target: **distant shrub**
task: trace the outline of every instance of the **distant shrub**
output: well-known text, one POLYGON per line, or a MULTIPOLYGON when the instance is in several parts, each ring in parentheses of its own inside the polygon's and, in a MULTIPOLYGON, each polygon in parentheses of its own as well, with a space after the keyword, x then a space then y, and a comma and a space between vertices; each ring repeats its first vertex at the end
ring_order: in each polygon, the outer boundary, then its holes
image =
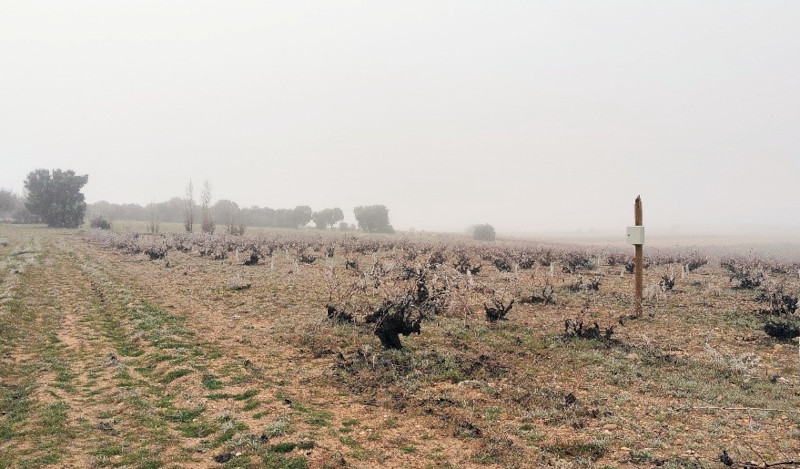
POLYGON ((204 218, 201 224, 201 228, 203 232, 204 233, 213 234, 216 226, 214 221, 209 218, 204 218))
POLYGON ((499 320, 507 320, 506 316, 512 308, 514 303, 513 299, 505 306, 503 299, 494 298, 492 301, 493 305, 484 304, 486 319, 490 322, 495 322, 499 320))
POLYGON ((599 291, 600 283, 601 285, 599 278, 585 280, 580 276, 577 281, 572 284, 568 285, 568 289, 573 292, 582 291, 599 291))
POLYGON ((609 266, 624 265, 629 261, 630 256, 625 254, 619 253, 611 253, 606 256, 606 261, 609 266))
POLYGON ((769 318, 764 325, 764 330, 769 336, 783 340, 790 340, 799 336, 800 336, 800 325, 796 319, 792 318, 769 318))
POLYGON ((429 258, 427 264, 428 268, 432 269, 436 269, 446 263, 446 257, 442 249, 437 251, 433 252, 429 258))
POLYGON ((330 304, 326 304, 327 316, 328 319, 336 322, 340 322, 353 323, 354 319, 352 314, 347 312, 343 309, 340 309, 330 304))
POLYGON ((687 270, 690 272, 692 272, 708 263, 708 259, 699 255, 695 255, 690 258, 686 264, 687 270))
POLYGON ((107 230, 111 229, 111 223, 101 215, 95 215, 90 221, 90 226, 91 228, 107 230))
POLYGON ((482 266, 480 263, 474 264, 467 254, 463 252, 459 252, 457 258, 453 264, 454 268, 461 274, 467 274, 468 272, 472 275, 475 275, 481 270, 482 266))
POLYGON ((566 337, 570 337, 597 340, 610 340, 614 332, 614 325, 602 329, 596 321, 590 327, 584 324, 583 320, 577 320, 569 318, 564 321, 564 334, 566 337))
POLYGON ((569 273, 573 274, 581 270, 592 270, 596 268, 596 265, 587 252, 572 251, 565 254, 563 257, 564 266, 563 264, 562 268, 563 273, 569 273))
POLYGON ((662 291, 665 292, 671 291, 675 285, 675 275, 664 275, 661 280, 658 284, 662 291))
POLYGON ((255 252, 251 252, 249 259, 246 259, 243 263, 243 265, 248 266, 252 266, 257 265, 260 259, 259 255, 255 252))
POLYGON ((39 216, 35 215, 28 210, 25 198, 18 195, 7 189, 0 189, 0 220, 5 222, 10 220, 14 223, 23 223, 28 224, 41 222, 39 216))
POLYGON ((531 255, 530 253, 522 253, 519 257, 517 264, 520 269, 527 270, 531 269, 537 263, 537 259, 535 255, 531 255))
POLYGON ((513 270, 513 266, 509 260, 504 257, 497 257, 493 259, 492 258, 492 262, 499 271, 504 272, 510 272, 513 270))
POLYGON ((160 234, 160 219, 155 212, 156 211, 151 211, 149 221, 147 227, 148 233, 155 234, 160 234))
POLYGON ((745 289, 753 289, 759 287, 765 279, 763 269, 759 268, 755 263, 748 262, 736 259, 727 259, 720 262, 720 265, 727 270, 728 269, 730 281, 738 281, 738 288, 745 289))
POLYGON ((471 231, 473 239, 485 241, 494 241, 496 236, 495 230, 493 226, 487 223, 488 224, 483 224, 472 227, 471 231))
POLYGON ((549 282, 542 286, 540 295, 535 292, 528 296, 523 297, 521 300, 522 303, 535 304, 542 303, 545 305, 551 304, 555 304, 554 295, 554 287, 549 282))
POLYGON ((402 344, 398 335, 408 336, 412 333, 421 333, 420 325, 425 316, 414 306, 412 297, 408 296, 403 298, 387 299, 370 314, 365 317, 365 323, 374 324, 374 332, 385 349, 402 349, 402 344))
POLYGON ((245 226, 246 225, 242 224, 237 225, 232 223, 227 226, 227 233, 231 235, 238 236, 244 235, 245 230, 245 226))
POLYGON ((551 266, 555 260, 555 255, 552 249, 542 249, 538 254, 538 260, 540 265, 544 267, 551 266))
POLYGON ((763 313, 775 315, 787 315, 794 314, 798 308, 798 297, 784 292, 783 287, 781 286, 777 286, 758 296, 756 300, 763 303, 769 303, 769 308, 761 311, 763 313))
MULTIPOLYGON (((635 259, 631 258, 623 264, 626 272, 632 274, 635 272, 635 259)), ((651 260, 645 256, 642 263, 643 270, 647 268, 651 265, 651 260)))
POLYGON ((41 221, 40 217, 36 215, 29 211, 27 207, 24 204, 16 210, 15 210, 12 216, 13 223, 26 224, 31 224, 40 223, 41 221))
MULTIPOLYGON (((423 321, 435 315, 442 313, 448 302, 447 285, 438 280, 436 276, 431 276, 427 270, 418 270, 411 272, 407 267, 402 275, 406 282, 401 286, 387 287, 388 291, 383 296, 383 300, 378 304, 369 307, 368 312, 364 317, 364 323, 372 326, 374 334, 379 338, 382 345, 385 349, 402 349, 400 335, 407 336, 413 333, 420 334, 421 330, 420 326, 423 321)), ((334 311, 328 310, 329 315, 343 312, 343 308, 336 308, 334 303, 334 311)), ((385 276, 389 271, 384 271, 380 276, 385 276)), ((380 284, 374 285, 377 289, 380 284)))
POLYGON ((300 253, 298 260, 303 263, 306 264, 310 264, 314 263, 317 259, 317 256, 316 256, 311 253, 304 251, 300 253))
POLYGON ((165 258, 167 254, 167 249, 166 245, 162 244, 156 244, 154 243, 143 250, 150 260, 156 260, 165 258))

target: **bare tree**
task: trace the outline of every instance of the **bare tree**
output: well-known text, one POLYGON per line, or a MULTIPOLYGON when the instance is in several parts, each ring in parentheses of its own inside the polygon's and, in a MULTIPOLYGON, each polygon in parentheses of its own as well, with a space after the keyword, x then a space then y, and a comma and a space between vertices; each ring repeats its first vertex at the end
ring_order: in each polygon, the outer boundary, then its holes
POLYGON ((160 234, 160 217, 154 204, 151 204, 149 216, 150 217, 148 225, 148 232, 152 234, 160 234))
POLYGON ((195 204, 193 196, 193 188, 192 181, 190 180, 186 190, 186 195, 184 211, 184 222, 185 228, 187 232, 193 232, 194 218, 194 206, 195 204))
POLYGON ((211 197, 211 186, 210 181, 206 178, 201 195, 202 231, 205 233, 213 234, 215 228, 215 224, 212 218, 212 214, 210 205, 211 197))

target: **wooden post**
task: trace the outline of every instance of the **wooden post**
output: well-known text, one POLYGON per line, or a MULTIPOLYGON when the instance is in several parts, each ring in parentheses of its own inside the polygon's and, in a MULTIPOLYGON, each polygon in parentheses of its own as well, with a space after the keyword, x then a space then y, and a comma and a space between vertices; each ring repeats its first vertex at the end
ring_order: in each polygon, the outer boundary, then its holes
MULTIPOLYGON (((643 282, 643 244, 635 244, 635 312, 636 316, 641 316, 642 312, 643 282)), ((637 196, 634 209, 635 213, 635 226, 643 226, 643 214, 641 197, 637 196)))

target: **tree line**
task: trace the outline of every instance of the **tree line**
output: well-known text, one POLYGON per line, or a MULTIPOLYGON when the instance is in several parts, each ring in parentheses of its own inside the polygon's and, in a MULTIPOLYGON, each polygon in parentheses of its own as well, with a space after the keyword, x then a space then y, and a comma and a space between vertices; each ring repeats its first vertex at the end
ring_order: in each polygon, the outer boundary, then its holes
POLYGON ((390 233, 394 232, 389 220, 388 209, 383 205, 361 206, 355 208, 354 213, 358 225, 351 225, 345 222, 343 209, 337 207, 327 208, 317 211, 306 205, 297 206, 293 208, 241 207, 233 200, 221 199, 212 204, 201 199, 201 204, 192 204, 189 198, 174 197, 166 201, 143 206, 135 204, 116 204, 103 201, 88 205, 88 212, 93 215, 101 215, 111 220, 140 221, 151 222, 154 218, 161 222, 185 224, 187 231, 194 231, 194 220, 200 220, 199 227, 203 231, 213 231, 216 225, 222 225, 228 228, 241 226, 287 228, 297 229, 311 224, 318 229, 329 229, 338 228, 343 230, 358 229, 368 232, 377 232, 390 233))
POLYGON ((25 181, 25 194, 20 196, 7 189, 0 189, 0 221, 20 223, 44 223, 52 227, 74 228, 81 225, 87 212, 91 216, 113 221, 138 221, 149 222, 153 227, 162 222, 183 223, 188 231, 194 231, 195 220, 200 220, 199 227, 203 232, 213 232, 218 223, 227 227, 229 233, 241 234, 245 226, 261 227, 298 228, 306 226, 312 222, 317 229, 330 229, 337 225, 341 229, 360 229, 364 231, 390 233, 394 231, 389 222, 388 209, 383 205, 359 206, 354 209, 357 226, 344 223, 344 213, 341 208, 335 207, 314 211, 311 207, 303 205, 292 208, 241 207, 234 201, 222 199, 211 205, 211 187, 208 181, 204 184, 199 204, 195 203, 192 183, 188 185, 184 198, 174 197, 164 202, 148 204, 144 206, 132 203, 118 204, 101 201, 88 205, 81 190, 88 181, 88 175, 78 175, 73 171, 39 169, 29 173, 25 181))
MULTIPOLYGON (((87 205, 82 189, 88 182, 88 175, 78 175, 73 171, 38 169, 29 173, 24 184, 25 192, 22 197, 9 190, 0 188, 0 222, 29 223, 45 223, 50 227, 77 228, 83 223, 87 210, 93 218, 90 224, 93 228, 110 228, 110 221, 148 221, 149 231, 158 233, 161 222, 182 223, 188 232, 194 231, 196 220, 200 220, 199 227, 203 232, 213 233, 218 224, 224 224, 228 234, 243 234, 245 226, 301 229, 312 222, 317 229, 332 229, 338 224, 340 230, 358 229, 371 233, 394 233, 386 206, 382 205, 357 206, 353 211, 358 226, 350 225, 344 221, 344 213, 341 208, 335 207, 314 211, 307 205, 277 209, 256 206, 242 207, 233 201, 224 198, 211 205, 211 184, 206 180, 201 193, 199 205, 195 202, 192 182, 187 186, 184 198, 174 197, 166 201, 143 206, 136 204, 116 204, 102 201, 87 205)), ((468 231, 474 239, 491 241, 495 239, 495 228, 488 224, 470 226, 468 231)))

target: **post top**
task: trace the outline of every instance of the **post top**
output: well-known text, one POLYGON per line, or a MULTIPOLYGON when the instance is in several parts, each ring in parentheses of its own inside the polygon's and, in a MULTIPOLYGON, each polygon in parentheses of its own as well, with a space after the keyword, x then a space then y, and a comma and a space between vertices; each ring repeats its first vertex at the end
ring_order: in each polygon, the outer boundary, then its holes
POLYGON ((643 211, 642 206, 641 197, 640 195, 635 199, 634 210, 635 225, 639 226, 643 224, 643 211))

